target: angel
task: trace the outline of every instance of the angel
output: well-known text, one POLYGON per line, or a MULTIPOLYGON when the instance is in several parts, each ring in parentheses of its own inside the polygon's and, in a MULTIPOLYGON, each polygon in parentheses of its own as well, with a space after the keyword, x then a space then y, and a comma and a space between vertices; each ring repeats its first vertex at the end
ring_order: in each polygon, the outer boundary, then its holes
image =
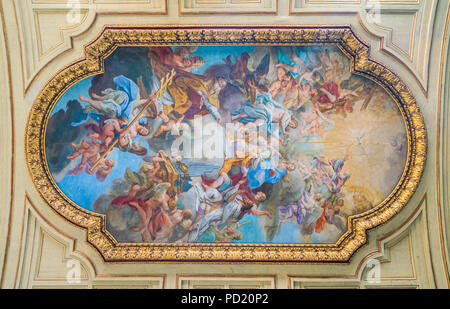
POLYGON ((321 66, 317 67, 312 70, 308 69, 300 58, 300 63, 302 64, 303 72, 304 72, 300 77, 297 84, 295 85, 297 92, 297 96, 296 100, 292 100, 289 106, 285 105, 289 108, 296 110, 300 109, 306 102, 311 101, 312 97, 318 94, 316 87, 317 83, 321 80, 321 76, 318 71, 323 67, 321 66))
POLYGON ((235 61, 234 64, 230 54, 225 59, 221 59, 225 64, 231 68, 230 77, 233 80, 235 80, 243 82, 244 79, 247 73, 249 72, 248 67, 248 62, 250 58, 250 56, 248 53, 244 52, 245 53, 241 53, 240 57, 234 56, 235 61))
POLYGON ((174 50, 170 47, 166 46, 167 47, 154 47, 153 50, 158 54, 160 62, 171 67, 187 72, 189 72, 195 68, 201 68, 205 63, 204 58, 197 56, 193 56, 192 53, 196 51, 198 47, 190 47, 186 46, 178 47, 174 50))
MULTIPOLYGON (((129 119, 131 113, 135 107, 147 103, 147 99, 139 99, 139 92, 140 90, 137 84, 130 79, 122 75, 114 77, 115 89, 109 88, 102 91, 102 95, 92 93, 90 98, 80 94, 78 97, 80 101, 90 104, 84 108, 84 113, 89 115, 87 116, 99 122, 105 115, 109 118, 115 118, 119 119, 125 117, 129 119)), ((154 99, 155 97, 150 98, 154 99)))
POLYGON ((123 130, 119 137, 119 142, 117 146, 121 151, 125 152, 129 152, 138 155, 143 156, 147 154, 147 149, 138 143, 133 141, 138 135, 143 136, 149 136, 149 128, 145 125, 136 121, 133 125, 129 126, 123 130))
POLYGON ((77 167, 69 172, 69 176, 77 176, 81 174, 84 170, 90 175, 96 174, 97 180, 104 181, 110 173, 115 163, 113 159, 104 159, 100 160, 101 156, 100 153, 107 150, 105 146, 95 141, 95 140, 87 142, 83 139, 80 144, 71 144, 76 150, 72 155, 68 155, 67 159, 73 160, 81 156, 81 160, 77 167), (91 172, 91 168, 99 159, 100 161, 95 168, 91 172))
POLYGON ((280 67, 285 69, 286 70, 296 79, 300 78, 300 75, 303 69, 304 65, 303 61, 297 56, 296 52, 295 47, 291 47, 291 55, 290 57, 282 53, 283 52, 279 49, 278 48, 277 52, 279 63, 275 65, 278 69, 280 67))
POLYGON ((298 123, 286 108, 280 105, 273 100, 268 93, 268 88, 261 84, 256 87, 258 91, 254 105, 249 102, 243 107, 237 111, 231 112, 231 120, 234 121, 236 120, 243 123, 255 123, 256 126, 260 126, 266 124, 268 133, 280 141, 283 146, 285 144, 283 140, 278 138, 278 132, 275 132, 275 128, 278 126, 283 136, 289 136, 286 130, 288 126, 293 129, 298 128, 298 123))
POLYGON ((142 225, 132 230, 136 232, 142 231, 142 238, 145 243, 148 239, 148 234, 150 234, 152 241, 163 238, 168 237, 173 226, 167 213, 169 209, 168 205, 169 197, 166 191, 172 186, 168 183, 161 183, 153 186, 140 201, 129 202, 129 205, 134 207, 140 216, 142 225))
POLYGON ((173 226, 172 231, 168 239, 169 242, 179 242, 183 240, 188 234, 192 230, 193 224, 192 218, 193 214, 190 209, 181 210, 179 209, 175 209, 178 215, 175 219, 171 220, 173 226))
POLYGON ((250 214, 258 216, 266 216, 270 219, 272 219, 272 216, 270 212, 259 209, 260 205, 268 198, 265 193, 261 191, 257 192, 254 196, 254 200, 248 197, 246 190, 234 188, 224 194, 225 197, 227 197, 227 203, 231 203, 233 200, 238 201, 241 205, 240 212, 238 216, 234 219, 238 222, 243 218, 245 214, 250 214))
POLYGON ((263 84, 269 87, 270 83, 269 78, 268 80, 267 76, 270 70, 270 66, 271 60, 270 53, 266 53, 259 62, 259 63, 254 71, 249 71, 245 78, 245 81, 253 80, 255 84, 263 84))
POLYGON ((181 132, 189 130, 189 125, 186 123, 182 123, 185 117, 184 115, 180 115, 182 116, 177 120, 170 119, 163 111, 160 111, 158 115, 161 118, 162 122, 161 124, 153 136, 153 137, 157 137, 164 133, 169 132, 174 136, 179 136, 182 134, 181 132))
POLYGON ((129 169, 126 170, 124 178, 130 186, 130 188, 124 192, 128 195, 118 197, 112 201, 112 204, 119 206, 122 210, 127 205, 131 207, 134 211, 135 209, 134 204, 143 202, 147 193, 153 186, 165 182, 163 167, 166 162, 165 158, 157 157, 152 157, 152 164, 144 164, 138 172, 134 172, 129 169))
POLYGON ((312 101, 314 97, 318 94, 317 89, 313 87, 309 83, 305 84, 299 83, 301 84, 296 85, 296 97, 293 97, 288 100, 285 105, 288 108, 292 110, 297 111, 301 108, 307 103, 312 101))
POLYGON ((302 162, 302 160, 296 160, 297 168, 302 175, 303 175, 302 179, 306 181, 306 180, 310 179, 314 179, 316 175, 316 170, 312 167, 314 166, 309 166, 309 165, 302 162))
POLYGON ((247 93, 245 87, 228 78, 227 68, 220 69, 221 65, 211 65, 204 73, 205 77, 214 82, 213 86, 209 94, 212 99, 218 101, 220 106, 220 114, 224 117, 225 121, 229 121, 229 112, 241 108, 246 102, 246 95, 247 93))
POLYGON ((317 220, 320 218, 323 213, 323 209, 319 206, 318 201, 320 197, 321 199, 321 195, 319 194, 314 195, 314 194, 311 187, 308 191, 304 191, 299 201, 298 202, 301 206, 306 212, 306 217, 305 224, 308 226, 312 224, 316 224, 317 220))
MULTIPOLYGON (((319 90, 322 94, 319 96, 318 103, 319 107, 323 110, 329 110, 335 107, 335 105, 339 105, 338 102, 340 101, 344 101, 352 96, 357 98, 359 95, 357 92, 349 89, 342 89, 338 83, 333 80, 332 75, 332 71, 327 71, 324 76, 325 78, 325 82, 319 90)), ((346 109, 350 111, 350 106, 343 104, 346 108, 346 109)))
POLYGON ((321 62, 325 67, 324 69, 327 70, 332 70, 337 72, 335 73, 340 73, 341 70, 339 69, 340 65, 339 60, 339 55, 337 52, 331 51, 327 48, 324 50, 320 49, 316 51, 317 55, 319 58, 321 62))
POLYGON ((99 125, 93 124, 89 124, 85 126, 85 130, 91 130, 95 131, 88 134, 87 133, 87 137, 89 137, 93 140, 98 140, 103 141, 105 146, 108 147, 113 140, 117 134, 122 134, 124 126, 128 125, 128 120, 125 118, 124 120, 115 118, 105 119, 103 118, 99 125))
POLYGON ((297 89, 297 83, 290 73, 286 72, 286 70, 280 67, 277 70, 277 75, 279 79, 271 84, 269 90, 273 99, 278 103, 288 109, 295 105, 299 96, 298 95, 299 93, 297 89))
POLYGON ((215 242, 224 243, 230 243, 234 241, 238 241, 242 239, 243 236, 242 233, 237 230, 240 226, 242 226, 246 224, 252 224, 249 222, 245 222, 241 224, 237 223, 228 223, 221 231, 217 226, 213 226, 213 230, 215 235, 215 242))
POLYGON ((213 82, 214 86, 211 95, 216 95, 220 103, 220 109, 227 112, 236 110, 245 105, 246 101, 250 101, 253 105, 256 97, 256 92, 255 85, 265 82, 270 68, 270 54, 267 54, 262 58, 254 71, 251 70, 247 64, 247 68, 243 68, 244 62, 252 60, 251 56, 247 61, 247 54, 245 52, 242 56, 243 63, 239 65, 239 74, 236 74, 236 70, 233 71, 235 65, 231 64, 231 57, 225 60, 225 64, 214 64, 210 66, 204 71, 203 76, 207 80, 213 82), (242 72, 246 72, 245 76, 242 72))
POLYGON ((260 204, 266 199, 266 195, 263 193, 259 194, 257 198, 257 202, 255 203, 245 196, 237 189, 232 188, 224 193, 223 197, 225 200, 224 206, 213 210, 200 218, 195 225, 190 235, 190 241, 197 241, 210 227, 221 226, 228 222, 239 222, 246 214, 265 215, 271 217, 271 213, 264 211, 260 211, 258 208, 260 204))
POLYGON ((343 187, 348 180, 351 176, 352 175, 348 172, 346 172, 342 174, 336 174, 331 180, 331 185, 330 190, 332 194, 337 194, 341 192, 343 187))
POLYGON ((278 66, 276 70, 276 72, 277 80, 273 81, 270 86, 269 89, 273 99, 276 99, 276 97, 283 93, 284 90, 289 82, 290 76, 289 71, 284 68, 285 67, 278 66))
POLYGON ((346 159, 340 159, 338 160, 334 160, 330 161, 329 165, 327 165, 332 167, 332 172, 329 171, 329 169, 323 169, 321 176, 320 175, 323 184, 322 186, 323 196, 330 197, 340 193, 343 187, 348 180, 352 175, 348 172, 341 173, 344 163, 346 159))
MULTIPOLYGON (((298 126, 298 121, 291 114, 287 109, 282 106, 277 106, 273 105, 271 106, 272 116, 272 123, 278 124, 280 128, 282 135, 288 138, 290 134, 287 132, 287 128, 296 129, 298 126)), ((281 140, 282 145, 284 145, 285 144, 283 140, 281 140)))
POLYGON ((337 228, 343 232, 346 230, 346 222, 345 218, 340 215, 341 209, 344 204, 344 199, 339 199, 333 203, 328 200, 323 201, 322 207, 323 211, 321 217, 317 220, 315 229, 316 233, 321 233, 324 229, 326 223, 335 225, 337 228))
POLYGON ((283 223, 287 222, 292 223, 296 222, 298 224, 302 224, 306 216, 306 210, 300 206, 302 205, 298 202, 298 201, 285 206, 278 206, 278 209, 281 215, 282 215, 282 219, 280 221, 280 227, 283 223))
POLYGON ((320 130, 322 126, 322 122, 327 123, 331 123, 329 119, 324 115, 320 112, 318 106, 314 107, 312 113, 310 114, 303 112, 300 113, 300 115, 305 122, 307 124, 302 128, 303 134, 304 135, 311 135, 316 133, 320 130))

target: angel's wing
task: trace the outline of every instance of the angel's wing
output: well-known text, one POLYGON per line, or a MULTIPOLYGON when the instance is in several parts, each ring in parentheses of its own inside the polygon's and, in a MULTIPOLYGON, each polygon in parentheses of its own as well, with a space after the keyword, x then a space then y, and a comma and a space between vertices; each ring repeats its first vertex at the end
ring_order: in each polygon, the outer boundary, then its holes
POLYGON ((265 75, 269 72, 270 66, 270 55, 268 52, 262 59, 257 67, 255 72, 260 75, 265 75))
POLYGON ((206 69, 203 74, 204 77, 209 80, 214 80, 218 77, 222 77, 229 80, 229 76, 231 72, 231 68, 225 64, 213 64, 206 69))

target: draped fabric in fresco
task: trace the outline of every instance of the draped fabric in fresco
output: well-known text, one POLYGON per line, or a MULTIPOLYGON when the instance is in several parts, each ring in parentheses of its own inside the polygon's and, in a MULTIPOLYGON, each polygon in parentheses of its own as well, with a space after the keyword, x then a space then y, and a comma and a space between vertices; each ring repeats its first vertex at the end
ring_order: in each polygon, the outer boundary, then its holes
POLYGON ((404 122, 394 100, 376 83, 351 73, 349 60, 335 45, 323 46, 281 46, 120 47, 105 61, 105 73, 82 80, 65 92, 53 109, 47 126, 46 153, 49 168, 58 186, 66 196, 83 208, 106 215, 107 229, 119 242, 190 242, 283 243, 288 244, 311 243, 335 243, 347 229, 347 217, 370 210, 390 194, 402 175, 407 155, 407 139, 404 122))

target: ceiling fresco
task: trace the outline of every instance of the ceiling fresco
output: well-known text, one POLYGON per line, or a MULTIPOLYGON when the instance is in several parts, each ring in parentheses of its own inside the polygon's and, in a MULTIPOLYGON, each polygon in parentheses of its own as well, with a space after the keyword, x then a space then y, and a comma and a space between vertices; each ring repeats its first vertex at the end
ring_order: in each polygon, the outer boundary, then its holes
MULTIPOLYGON (((425 151, 425 130, 413 98, 392 72, 368 59, 368 47, 357 40, 348 28, 307 29, 299 33, 287 27, 281 30, 235 29, 237 38, 215 29, 211 30, 208 44, 208 30, 184 29, 187 39, 174 30, 123 30, 104 32, 99 40, 86 48, 88 60, 78 66, 66 68, 67 79, 55 77, 60 89, 47 96, 45 90, 34 106, 45 100, 47 106, 40 125, 40 172, 51 189, 43 193, 55 209, 71 221, 90 230, 88 239, 104 254, 106 243, 121 250, 130 244, 140 253, 130 257, 123 251, 115 256, 119 260, 136 259, 178 259, 180 249, 193 259, 214 260, 214 249, 219 251, 217 259, 226 260, 233 251, 245 261, 244 247, 274 250, 285 244, 286 252, 278 255, 281 260, 346 260, 365 240, 365 230, 385 222, 401 208, 414 190, 423 166, 425 151), (299 253, 297 257, 287 257, 289 248, 299 253), (153 42, 147 43, 142 38, 151 33, 153 42), (189 244, 200 251, 192 252, 182 244, 189 244), (161 251, 166 247, 176 251, 165 255, 161 251), (206 259, 201 250, 208 250, 213 256, 206 259), (98 58, 97 69, 82 69, 94 64, 98 58), (204 41, 192 40, 199 34, 204 41)), ((30 162, 31 174, 40 174, 33 169, 37 162, 30 162)), ((270 255, 260 258, 253 256, 250 260, 267 260, 270 255)))

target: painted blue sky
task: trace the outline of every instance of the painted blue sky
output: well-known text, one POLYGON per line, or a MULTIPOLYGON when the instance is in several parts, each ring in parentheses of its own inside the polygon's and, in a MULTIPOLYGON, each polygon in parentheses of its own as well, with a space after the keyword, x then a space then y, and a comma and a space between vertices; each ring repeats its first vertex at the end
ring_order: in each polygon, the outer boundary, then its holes
MULTIPOLYGON (((116 149, 110 157, 115 160, 115 165, 112 171, 104 182, 99 182, 94 175, 89 175, 84 172, 78 176, 70 176, 66 175, 62 180, 57 183, 61 190, 73 201, 80 206, 91 211, 93 210, 92 205, 100 195, 109 191, 113 181, 122 178, 127 168, 138 171, 142 158, 134 154, 123 152, 116 149)), ((218 47, 210 46, 200 46, 194 55, 203 57, 207 64, 201 68, 195 69, 191 72, 197 74, 202 74, 208 66, 218 63, 223 64, 222 59, 230 55, 239 55, 244 52, 251 54, 254 50, 254 46, 222 46, 218 47)), ((241 222, 251 222, 239 228, 243 235, 239 243, 267 243, 264 228, 264 219, 258 217, 253 215, 245 215, 241 222)), ((90 88, 93 76, 80 81, 65 92, 55 105, 51 113, 52 116, 61 109, 67 110, 67 103, 71 100, 78 100, 78 95, 89 96, 88 90, 90 88)), ((278 235, 270 242, 275 243, 301 243, 301 237, 296 224, 284 223, 278 235)), ((304 144, 296 146, 306 151, 310 151, 315 147, 310 144, 304 144)), ((193 164, 191 172, 191 176, 198 176, 202 173, 193 164)), ((300 52, 299 55, 307 63, 306 55, 300 52)), ((148 148, 147 142, 141 140, 140 144, 148 148)), ((87 104, 80 102, 83 107, 87 104)))
MULTIPOLYGON (((57 183, 61 190, 73 201, 78 205, 88 210, 92 210, 92 203, 102 194, 107 192, 112 183, 115 179, 122 178, 127 168, 134 170, 138 170, 142 158, 134 154, 122 152, 116 149, 110 157, 115 160, 115 165, 111 173, 104 182, 99 182, 94 175, 89 175, 84 172, 78 176, 70 176, 66 175, 62 180, 57 183)), ((204 57, 206 64, 204 67, 195 70, 191 73, 201 74, 209 65, 217 63, 223 63, 221 60, 229 55, 239 55, 244 52, 250 53, 254 50, 254 46, 221 46, 221 48, 201 46, 193 55, 204 57)), ((74 85, 64 93, 55 105, 51 113, 52 116, 61 109, 67 110, 67 103, 71 100, 78 100, 79 95, 89 96, 89 90, 93 77, 88 77, 74 85)), ((148 148, 147 142, 141 142, 140 144, 148 148)), ((80 102, 84 107, 88 104, 80 102)))

